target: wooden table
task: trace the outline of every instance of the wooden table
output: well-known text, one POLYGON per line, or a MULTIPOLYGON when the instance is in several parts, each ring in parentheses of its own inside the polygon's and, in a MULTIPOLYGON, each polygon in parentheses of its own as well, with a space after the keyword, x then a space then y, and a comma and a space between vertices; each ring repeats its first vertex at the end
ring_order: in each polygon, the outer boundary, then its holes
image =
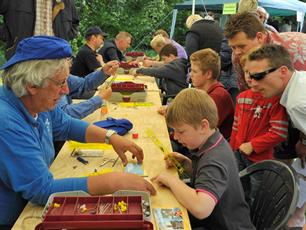
MULTIPOLYGON (((133 123, 134 127, 125 137, 129 139, 132 139, 132 133, 138 133, 139 138, 133 141, 143 148, 145 157, 143 164, 145 174, 150 178, 158 174, 160 171, 165 169, 162 153, 146 135, 145 132, 148 128, 152 129, 157 136, 162 142, 166 146, 171 150, 171 146, 164 117, 160 115, 156 112, 161 105, 159 91, 155 82, 154 78, 148 77, 139 77, 135 81, 145 83, 148 87, 147 102, 151 102, 152 106, 125 106, 121 103, 107 103, 109 113, 103 116, 101 115, 100 110, 98 110, 84 119, 89 122, 100 120, 109 116, 116 118, 127 118, 133 123)), ((84 176, 97 170, 101 170, 100 165, 105 157, 115 159, 117 156, 113 149, 108 145, 102 145, 103 151, 103 157, 90 158, 86 158, 90 163, 86 165, 79 162, 73 157, 70 156, 73 146, 67 141, 50 168, 55 178, 60 178, 84 176)), ((184 221, 184 229, 191 229, 186 209, 181 206, 170 191, 155 184, 157 191, 157 196, 151 196, 151 204, 153 208, 169 208, 178 207, 182 209, 184 221)), ((41 214, 44 207, 28 203, 13 227, 13 229, 33 229, 41 220, 41 214)), ((124 171, 120 159, 113 168, 111 163, 103 167, 115 171, 124 171)), ((129 77, 127 76, 119 76, 118 81, 129 77)), ((127 153, 129 160, 132 161, 131 154, 127 153)), ((172 169, 173 174, 176 174, 176 170, 172 169)), ((155 225, 153 218, 151 222, 155 225)))

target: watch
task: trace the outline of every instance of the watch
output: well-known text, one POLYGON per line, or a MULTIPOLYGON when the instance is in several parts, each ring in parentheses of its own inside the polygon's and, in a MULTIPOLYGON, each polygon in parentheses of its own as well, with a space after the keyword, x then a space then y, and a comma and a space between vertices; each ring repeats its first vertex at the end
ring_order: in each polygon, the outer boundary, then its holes
POLYGON ((105 137, 105 142, 106 144, 110 144, 110 138, 113 134, 117 134, 117 132, 113 130, 109 129, 110 130, 107 130, 105 137))

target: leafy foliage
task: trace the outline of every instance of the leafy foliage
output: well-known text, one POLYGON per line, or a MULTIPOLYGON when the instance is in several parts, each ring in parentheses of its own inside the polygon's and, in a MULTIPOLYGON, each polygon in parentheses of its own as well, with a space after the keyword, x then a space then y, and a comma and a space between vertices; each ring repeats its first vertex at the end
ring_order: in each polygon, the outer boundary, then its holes
MULTIPOLYGON (((87 1, 81 0, 76 0, 76 4, 80 11, 80 34, 83 35, 88 27, 93 25, 97 25, 101 27, 101 29, 109 34, 108 39, 112 39, 120 31, 126 31, 132 34, 133 38, 133 42, 132 46, 141 49, 147 49, 153 33, 156 29, 163 28, 168 31, 171 24, 173 4, 183 1, 175 0, 149 0, 145 1, 141 0, 91 0, 87 1)), ((79 36, 72 44, 75 50, 82 45, 82 36, 79 36)), ((183 31, 179 31, 180 33, 184 33, 183 31)))

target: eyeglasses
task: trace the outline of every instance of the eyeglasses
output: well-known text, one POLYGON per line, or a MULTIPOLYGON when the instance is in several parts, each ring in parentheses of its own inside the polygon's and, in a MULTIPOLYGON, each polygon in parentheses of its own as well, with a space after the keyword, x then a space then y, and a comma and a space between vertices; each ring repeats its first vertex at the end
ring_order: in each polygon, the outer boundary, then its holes
POLYGON ((66 86, 67 80, 68 79, 66 79, 61 82, 59 82, 51 78, 47 78, 50 80, 54 83, 60 88, 62 89, 66 86))
POLYGON ((269 69, 265 71, 259 73, 249 74, 249 77, 252 79, 257 80, 257 81, 262 79, 268 74, 273 72, 277 70, 279 68, 273 68, 269 69))

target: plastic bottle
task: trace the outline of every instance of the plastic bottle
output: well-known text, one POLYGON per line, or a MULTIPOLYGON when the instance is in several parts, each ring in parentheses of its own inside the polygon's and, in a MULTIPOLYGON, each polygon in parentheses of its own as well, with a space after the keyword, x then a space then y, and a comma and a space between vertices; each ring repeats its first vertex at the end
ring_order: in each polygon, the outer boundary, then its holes
POLYGON ((101 116, 105 116, 108 112, 108 108, 106 102, 104 101, 101 107, 101 116))

